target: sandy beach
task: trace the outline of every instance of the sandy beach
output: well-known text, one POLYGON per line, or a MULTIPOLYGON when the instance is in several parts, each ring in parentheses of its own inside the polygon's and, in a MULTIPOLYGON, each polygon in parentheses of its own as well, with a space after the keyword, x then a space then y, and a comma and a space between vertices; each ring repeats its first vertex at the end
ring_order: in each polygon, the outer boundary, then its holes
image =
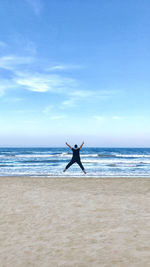
POLYGON ((0 177, 0 267, 25 267, 30 266, 41 267, 61 266, 68 267, 75 266, 79 267, 96 266, 106 266, 104 267, 119 266, 148 267, 150 263, 150 179, 144 178, 106 178, 102 179, 70 178, 43 178, 20 177, 0 177))

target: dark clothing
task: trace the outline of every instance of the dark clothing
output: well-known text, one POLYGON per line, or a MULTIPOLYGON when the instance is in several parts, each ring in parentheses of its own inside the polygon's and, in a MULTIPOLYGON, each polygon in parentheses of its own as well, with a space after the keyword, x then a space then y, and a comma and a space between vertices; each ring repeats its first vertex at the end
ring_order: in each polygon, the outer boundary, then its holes
POLYGON ((80 151, 80 148, 74 149, 76 148, 72 148, 73 154, 73 159, 80 160, 80 153, 79 155, 80 151))
POLYGON ((67 170, 71 165, 74 165, 72 164, 77 163, 84 172, 84 168, 79 158, 79 160, 76 160, 72 158, 72 159, 68 164, 66 167, 67 170))
POLYGON ((74 149, 76 148, 72 148, 73 154, 71 161, 70 161, 66 167, 67 170, 72 164, 77 163, 84 172, 84 168, 81 162, 80 157, 80 148, 74 149))

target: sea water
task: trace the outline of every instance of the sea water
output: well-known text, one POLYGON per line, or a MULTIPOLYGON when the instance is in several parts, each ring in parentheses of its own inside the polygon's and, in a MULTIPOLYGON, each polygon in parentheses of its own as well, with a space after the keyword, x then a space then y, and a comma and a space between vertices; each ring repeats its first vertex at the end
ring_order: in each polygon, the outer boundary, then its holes
POLYGON ((86 175, 82 173, 82 171, 76 163, 69 168, 64 175, 63 170, 70 160, 71 160, 72 154, 71 150, 67 147, 63 148, 41 148, 36 147, 32 148, 0 148, 0 176, 43 176, 54 177, 56 176, 63 177, 63 176, 68 177, 134 177, 138 176, 143 177, 150 177, 150 148, 101 148, 91 147, 89 148, 83 147, 81 151, 81 160, 84 166, 87 173, 86 175))

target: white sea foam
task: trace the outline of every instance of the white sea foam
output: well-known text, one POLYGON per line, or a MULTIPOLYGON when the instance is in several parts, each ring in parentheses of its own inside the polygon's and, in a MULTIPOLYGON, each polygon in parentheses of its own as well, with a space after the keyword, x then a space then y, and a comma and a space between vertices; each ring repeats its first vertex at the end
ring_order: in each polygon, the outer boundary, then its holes
POLYGON ((82 162, 89 163, 93 163, 108 164, 119 164, 117 163, 124 164, 134 163, 139 164, 146 164, 144 163, 150 164, 150 160, 146 159, 138 160, 140 159, 131 159, 133 160, 129 159, 128 160, 126 159, 116 159, 118 158, 112 159, 90 159, 92 158, 88 159, 84 159, 83 157, 82 162))
POLYGON ((17 155, 14 157, 19 158, 50 158, 51 156, 51 158, 66 157, 70 157, 73 155, 66 153, 61 153, 59 154, 48 154, 42 155, 44 154, 40 155, 42 154, 34 154, 30 155, 26 154, 28 155, 20 154, 17 155))
MULTIPOLYGON (((150 149, 144 150, 146 149, 115 149, 111 149, 89 148, 81 151, 81 160, 87 172, 86 177, 113 176, 141 176, 141 177, 150 175, 150 149)), ((52 149, 50 148, 46 150, 41 148, 25 149, 16 149, 10 148, 6 149, 0 149, 0 175, 29 175, 42 176, 40 175, 49 176, 60 176, 60 177, 64 176, 63 170, 69 161, 72 156, 72 154, 70 150, 60 148, 56 149, 52 149)), ((82 171, 77 164, 75 164, 65 172, 65 176, 72 177, 79 177, 82 175, 82 171)))
POLYGON ((116 157, 123 157, 127 158, 125 157, 130 158, 150 158, 150 155, 144 155, 140 154, 142 155, 136 154, 115 154, 116 157))
POLYGON ((82 157, 99 157, 99 154, 81 154, 82 157))

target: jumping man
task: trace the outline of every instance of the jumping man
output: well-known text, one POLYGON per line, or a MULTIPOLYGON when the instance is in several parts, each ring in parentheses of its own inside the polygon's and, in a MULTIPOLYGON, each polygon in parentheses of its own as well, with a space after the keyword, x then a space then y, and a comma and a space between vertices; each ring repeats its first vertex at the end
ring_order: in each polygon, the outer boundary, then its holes
POLYGON ((81 162, 80 157, 80 150, 82 147, 84 143, 84 141, 78 149, 78 147, 76 144, 73 149, 67 142, 66 145, 73 151, 73 155, 71 160, 68 164, 64 170, 64 173, 72 164, 77 163, 85 174, 86 174, 86 172, 81 162))

